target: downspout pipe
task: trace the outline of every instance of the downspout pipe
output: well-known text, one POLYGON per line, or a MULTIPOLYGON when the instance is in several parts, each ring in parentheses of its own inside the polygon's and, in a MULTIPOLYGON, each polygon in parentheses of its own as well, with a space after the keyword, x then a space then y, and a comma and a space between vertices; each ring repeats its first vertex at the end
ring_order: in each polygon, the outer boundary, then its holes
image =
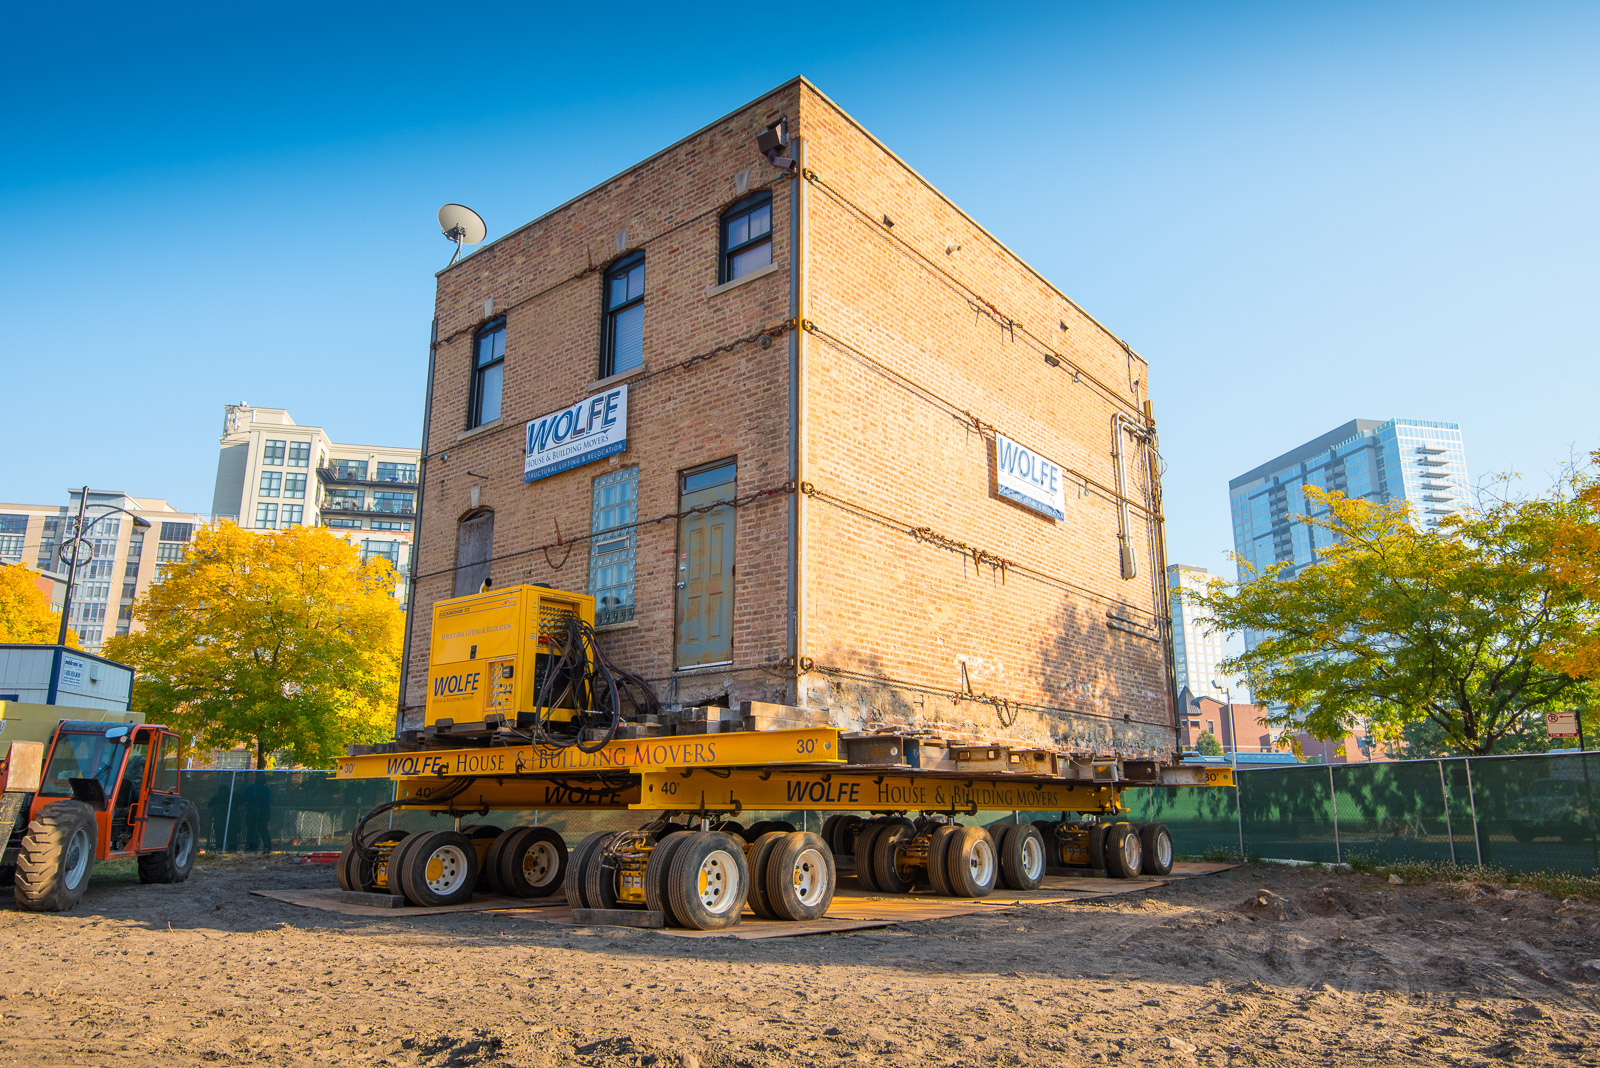
POLYGON ((424 492, 427 480, 429 437, 438 336, 438 320, 436 315, 431 324, 425 403, 419 459, 419 474, 417 490, 417 508, 412 541, 411 562, 406 609, 406 621, 400 670, 399 691, 395 724, 395 735, 397 740, 404 728, 404 716, 407 703, 409 664, 416 613, 417 588, 415 580, 422 528, 424 492))
POLYGON ((806 180, 807 146, 804 138, 796 136, 792 143, 794 165, 791 171, 791 316, 792 322, 790 375, 792 478, 795 490, 792 500, 792 554, 790 562, 791 658, 794 673, 792 699, 795 705, 805 705, 802 692, 805 640, 805 596, 804 541, 807 496, 801 489, 807 474, 806 437, 807 396, 804 358, 807 274, 806 269, 808 184, 806 180))

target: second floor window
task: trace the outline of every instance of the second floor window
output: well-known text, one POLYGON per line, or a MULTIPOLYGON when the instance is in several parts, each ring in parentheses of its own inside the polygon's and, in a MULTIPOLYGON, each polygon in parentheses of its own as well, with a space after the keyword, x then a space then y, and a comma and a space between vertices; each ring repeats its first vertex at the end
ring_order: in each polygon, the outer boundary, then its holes
POLYGON ((505 318, 490 322, 475 334, 468 429, 500 419, 505 350, 505 318))
POLYGON ((643 307, 645 280, 645 257, 643 252, 636 252, 619 260, 605 274, 603 343, 600 377, 605 378, 643 364, 643 307))
POLYGON ((721 259, 718 282, 730 282, 772 263, 772 243, 771 194, 764 192, 737 201, 722 217, 721 259))

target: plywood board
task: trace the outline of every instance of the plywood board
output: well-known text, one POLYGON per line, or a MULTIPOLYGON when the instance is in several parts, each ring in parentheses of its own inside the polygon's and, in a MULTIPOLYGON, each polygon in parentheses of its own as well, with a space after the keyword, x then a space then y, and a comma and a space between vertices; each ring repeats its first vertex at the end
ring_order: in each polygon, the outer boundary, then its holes
POLYGON ((559 896, 552 899, 524 899, 485 895, 476 896, 466 903, 451 906, 429 907, 406 906, 401 908, 389 908, 347 903, 341 900, 341 891, 337 889, 292 890, 252 890, 252 894, 293 905, 333 912, 343 915, 378 918, 399 918, 465 912, 482 912, 513 909, 543 908, 558 905, 565 910, 565 901, 559 896))

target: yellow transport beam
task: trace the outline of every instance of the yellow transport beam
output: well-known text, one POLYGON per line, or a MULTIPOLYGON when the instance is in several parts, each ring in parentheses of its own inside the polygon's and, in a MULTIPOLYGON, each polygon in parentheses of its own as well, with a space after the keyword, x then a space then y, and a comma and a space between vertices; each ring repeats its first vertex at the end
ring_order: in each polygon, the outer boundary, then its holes
POLYGON ((640 800, 632 807, 643 810, 724 811, 739 808, 753 810, 963 811, 986 809, 1099 812, 1117 811, 1119 792, 1111 786, 1083 783, 1020 781, 883 772, 729 771, 686 769, 677 771, 639 770, 640 800))
POLYGON ((827 727, 795 730, 727 733, 635 739, 610 743, 596 753, 587 754, 574 747, 559 749, 530 745, 461 748, 357 755, 339 758, 335 778, 435 779, 457 777, 496 777, 564 775, 664 768, 840 764, 839 731, 827 727))
POLYGON ((404 780, 397 783, 397 799, 412 802, 405 807, 426 810, 467 812, 486 808, 500 810, 557 809, 606 809, 623 810, 636 806, 641 798, 638 778, 625 774, 606 777, 518 778, 476 778, 466 789, 444 801, 430 802, 430 796, 441 792, 440 785, 430 781, 404 780))

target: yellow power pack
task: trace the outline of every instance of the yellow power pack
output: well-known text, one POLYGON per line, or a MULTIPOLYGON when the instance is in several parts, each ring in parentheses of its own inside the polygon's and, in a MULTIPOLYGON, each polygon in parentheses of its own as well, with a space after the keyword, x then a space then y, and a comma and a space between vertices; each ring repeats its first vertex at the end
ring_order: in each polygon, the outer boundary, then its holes
MULTIPOLYGON (((594 626, 594 599, 589 595, 530 585, 520 585, 437 602, 434 607, 424 725, 506 724, 527 727, 539 717, 536 705, 545 674, 553 668, 568 640, 569 620, 594 626)), ((583 679, 562 679, 549 688, 551 707, 547 720, 568 720, 585 706, 583 679)))

